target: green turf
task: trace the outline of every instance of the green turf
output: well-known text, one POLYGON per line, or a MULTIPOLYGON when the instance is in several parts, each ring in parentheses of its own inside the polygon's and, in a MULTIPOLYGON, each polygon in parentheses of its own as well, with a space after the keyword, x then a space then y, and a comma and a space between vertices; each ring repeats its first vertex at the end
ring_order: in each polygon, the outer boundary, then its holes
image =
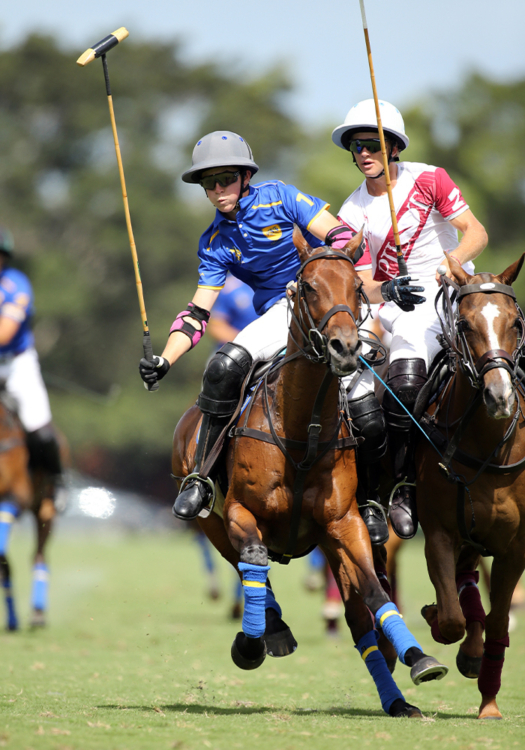
MULTIPOLYGON (((421 605, 433 600, 419 541, 415 541, 402 550, 403 601, 406 621, 426 649, 446 662, 452 670, 444 681, 413 687, 406 667, 398 666, 395 675, 408 700, 420 706, 427 718, 422 722, 390 719, 382 712, 375 690, 345 628, 338 639, 327 639, 320 615, 321 595, 306 592, 302 585, 307 565, 300 560, 285 568, 272 565, 272 581, 300 647, 294 655, 280 660, 268 658, 259 670, 245 673, 234 666, 228 653, 239 624, 228 620, 229 596, 213 602, 208 599, 198 549, 189 534, 163 534, 153 536, 57 535, 50 551, 52 580, 49 628, 42 631, 0 635, 2 687, 2 718, 0 722, 0 746, 23 750, 201 749, 295 750, 299 748, 426 748, 430 745, 465 750, 525 747, 524 694, 525 616, 520 613, 505 666, 499 703, 505 721, 480 722, 476 720, 479 697, 476 684, 461 677, 455 667, 455 647, 445 648, 433 643, 418 611, 421 605)), ((27 623, 29 591, 29 537, 16 529, 11 548, 20 615, 27 623)), ((219 572, 224 591, 231 593, 233 573, 223 565, 219 572)))

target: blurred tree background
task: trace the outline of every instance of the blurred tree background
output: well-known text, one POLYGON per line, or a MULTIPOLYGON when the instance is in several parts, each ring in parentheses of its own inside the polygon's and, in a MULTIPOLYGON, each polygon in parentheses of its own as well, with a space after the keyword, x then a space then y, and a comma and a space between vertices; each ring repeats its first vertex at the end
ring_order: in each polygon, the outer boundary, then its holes
MULTIPOLYGON (((211 343, 205 341, 177 364, 156 394, 147 394, 136 371, 142 351, 142 329, 101 66, 97 60, 84 70, 75 65, 75 54, 64 52, 53 38, 32 35, 17 47, 0 51, 0 223, 13 231, 16 243, 15 264, 31 276, 36 298, 35 336, 56 422, 70 440, 76 467, 102 480, 169 500, 173 493, 169 477, 171 436, 177 420, 196 397, 211 343)), ((350 156, 334 146, 327 131, 307 132, 286 113, 286 96, 293 84, 281 69, 269 70, 255 80, 211 65, 189 66, 182 61, 179 44, 127 43, 107 58, 154 352, 161 352, 173 317, 192 296, 197 282, 197 240, 214 215, 200 188, 182 184, 180 174, 189 164, 193 146, 200 135, 219 128, 240 131, 251 144, 262 178, 277 177, 330 201, 333 213, 361 180, 350 156)), ((406 158, 444 166, 461 187, 465 197, 489 233, 491 246, 477 263, 478 269, 500 272, 521 253, 525 221, 525 154, 518 147, 525 130, 525 81, 504 85, 473 75, 457 89, 431 94, 403 112, 411 144, 406 158)), ((517 294, 525 301, 525 278, 517 283, 517 294)))

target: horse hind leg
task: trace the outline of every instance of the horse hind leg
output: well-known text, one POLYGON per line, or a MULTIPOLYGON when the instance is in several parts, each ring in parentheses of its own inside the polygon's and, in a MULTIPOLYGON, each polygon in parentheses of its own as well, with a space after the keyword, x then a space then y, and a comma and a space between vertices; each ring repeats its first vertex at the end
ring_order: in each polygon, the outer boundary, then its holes
POLYGON ((242 624, 242 631, 238 633, 232 645, 231 653, 232 659, 236 665, 242 669, 249 670, 258 668, 265 661, 267 650, 264 634, 266 629, 266 601, 268 572, 271 567, 267 565, 268 556, 266 547, 260 541, 250 541, 241 551, 241 560, 237 566, 241 574, 244 594, 244 608, 242 624))
POLYGON ((6 628, 10 631, 15 631, 19 629, 18 619, 16 613, 12 589, 11 568, 6 556, 13 523, 20 513, 20 508, 17 502, 13 499, 5 497, 0 504, 0 565, 6 610, 6 628))
POLYGON ((0 554, 0 567, 2 584, 4 591, 4 597, 6 609, 6 629, 9 631, 15 631, 19 629, 19 623, 16 613, 12 589, 11 568, 5 554, 0 554))

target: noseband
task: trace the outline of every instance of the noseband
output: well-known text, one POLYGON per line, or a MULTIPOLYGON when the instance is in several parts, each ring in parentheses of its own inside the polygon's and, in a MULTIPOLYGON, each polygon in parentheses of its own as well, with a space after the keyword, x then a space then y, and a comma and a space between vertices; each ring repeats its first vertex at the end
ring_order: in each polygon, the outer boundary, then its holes
POLYGON ((496 282, 488 282, 459 286, 447 277, 442 276, 443 283, 437 295, 435 305, 439 316, 438 305, 439 298, 443 296, 443 315, 439 317, 443 331, 442 344, 447 348, 455 353, 462 369, 475 389, 481 390, 484 388, 483 379, 488 371, 498 368, 507 371, 511 377, 514 388, 519 379, 518 373, 519 361, 525 346, 525 321, 523 313, 516 300, 513 287, 496 282), (491 349, 484 354, 474 363, 460 315, 460 300, 473 293, 502 294, 511 297, 514 301, 521 328, 517 345, 512 355, 501 349, 491 349), (457 308, 455 314, 452 306, 457 300, 457 308), (453 291, 450 295, 449 286, 453 291))
MULTIPOLYGON (((362 322, 357 322, 354 313, 348 305, 341 304, 333 306, 323 317, 317 326, 310 312, 306 296, 305 284, 302 277, 304 270, 308 264, 315 260, 326 259, 345 260, 353 265, 353 262, 346 254, 330 249, 321 253, 313 255, 306 260, 297 271, 298 316, 297 316, 289 299, 289 304, 292 316, 296 322, 306 346, 302 346, 294 339, 296 344, 307 359, 317 363, 330 363, 330 354, 328 350, 328 339, 323 330, 332 316, 340 312, 347 312, 358 329, 362 322), (304 333, 307 328, 309 333, 304 333), (306 313, 306 321, 304 313, 306 313)), ((365 299, 368 305, 368 300, 360 288, 357 292, 360 298, 365 299)))

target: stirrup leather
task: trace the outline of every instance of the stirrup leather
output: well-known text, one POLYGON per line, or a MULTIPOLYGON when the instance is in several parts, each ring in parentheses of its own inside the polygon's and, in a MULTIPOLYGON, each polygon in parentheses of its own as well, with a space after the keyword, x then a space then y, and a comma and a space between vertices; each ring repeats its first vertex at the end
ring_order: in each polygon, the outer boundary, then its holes
POLYGON ((187 483, 191 480, 195 479, 208 485, 212 493, 211 499, 207 506, 203 507, 198 514, 198 517, 207 518, 213 510, 216 499, 216 492, 215 483, 208 477, 201 477, 198 472, 193 472, 185 477, 182 481, 180 486, 179 495, 183 492, 187 483))
POLYGON ((407 481, 406 475, 405 478, 395 485, 390 494, 388 508, 389 511, 391 509, 394 495, 400 487, 407 486, 416 487, 416 483, 412 482, 412 483, 407 481))

